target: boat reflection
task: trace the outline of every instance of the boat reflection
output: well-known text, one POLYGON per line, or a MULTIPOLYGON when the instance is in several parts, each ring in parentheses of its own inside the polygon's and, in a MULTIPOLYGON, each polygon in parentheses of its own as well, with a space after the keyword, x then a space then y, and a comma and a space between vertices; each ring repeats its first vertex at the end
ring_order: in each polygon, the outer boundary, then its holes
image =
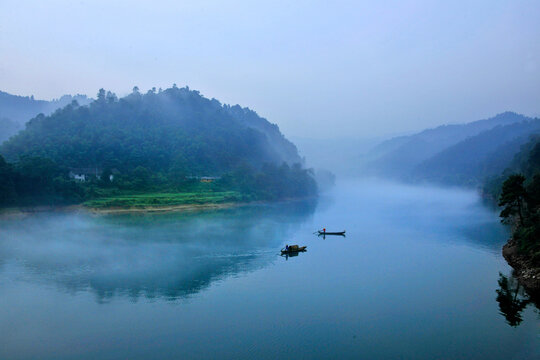
POLYGON ((336 237, 340 238, 340 237, 344 238, 347 236, 343 233, 344 234, 330 234, 320 233, 316 236, 321 237, 322 237, 324 241, 325 240, 327 235, 328 236, 336 237))
POLYGON ((299 254, 299 252, 288 252, 286 253, 281 253, 281 255, 280 256, 285 258, 286 262, 287 261, 289 257, 297 257, 299 254))

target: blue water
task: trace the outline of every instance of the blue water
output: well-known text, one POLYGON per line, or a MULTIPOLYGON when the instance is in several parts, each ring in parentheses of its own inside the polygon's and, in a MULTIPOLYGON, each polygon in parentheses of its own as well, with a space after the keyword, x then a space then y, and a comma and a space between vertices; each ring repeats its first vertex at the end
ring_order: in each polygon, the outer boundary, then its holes
POLYGON ((510 325, 496 300, 500 272, 508 277, 512 272, 499 253, 509 233, 499 222, 495 210, 484 206, 474 191, 409 186, 378 181, 345 181, 316 201, 294 201, 205 212, 134 215, 99 216, 82 213, 46 213, 0 219, 0 358, 4 359, 245 359, 305 358, 424 359, 540 359, 539 317, 533 305, 526 306, 518 324, 510 325), (307 245, 308 251, 292 257, 281 257, 278 250, 286 244, 307 245), (312 233, 323 226, 330 230, 347 230, 347 237, 318 237, 312 233))

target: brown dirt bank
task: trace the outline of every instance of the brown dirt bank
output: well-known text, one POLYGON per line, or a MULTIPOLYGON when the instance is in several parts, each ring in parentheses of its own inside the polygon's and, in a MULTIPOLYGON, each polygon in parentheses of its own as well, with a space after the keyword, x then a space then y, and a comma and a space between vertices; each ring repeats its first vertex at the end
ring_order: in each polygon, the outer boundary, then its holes
POLYGON ((193 211, 198 211, 218 209, 228 208, 247 205, 249 203, 229 203, 209 204, 189 204, 165 206, 140 207, 126 208, 119 207, 117 208, 93 208, 82 205, 56 206, 46 206, 18 207, 6 208, 0 209, 0 218, 11 218, 22 217, 38 213, 53 212, 63 213, 74 212, 84 212, 94 214, 111 214, 134 213, 178 212, 193 211))
POLYGON ((27 216, 32 214, 48 212, 72 212, 85 211, 84 207, 80 205, 67 205, 63 206, 28 206, 16 207, 0 208, 0 218, 7 218, 22 217, 27 216))
MULTIPOLYGON (((142 214, 147 213, 172 212, 188 212, 221 209, 251 205, 270 203, 263 201, 254 201, 250 202, 244 202, 214 203, 192 204, 173 205, 161 206, 135 207, 127 207, 93 208, 82 205, 56 206, 42 206, 22 207, 0 208, 0 218, 5 218, 22 217, 37 213, 50 212, 84 212, 97 215, 104 214, 121 214, 138 213, 142 214)), ((287 198, 276 202, 292 202, 306 200, 311 198, 287 198)))
POLYGON ((530 295, 536 298, 540 298, 540 267, 532 263, 530 257, 519 253, 516 242, 512 239, 510 239, 507 244, 503 245, 502 254, 508 263, 515 271, 513 274, 524 287, 530 295))

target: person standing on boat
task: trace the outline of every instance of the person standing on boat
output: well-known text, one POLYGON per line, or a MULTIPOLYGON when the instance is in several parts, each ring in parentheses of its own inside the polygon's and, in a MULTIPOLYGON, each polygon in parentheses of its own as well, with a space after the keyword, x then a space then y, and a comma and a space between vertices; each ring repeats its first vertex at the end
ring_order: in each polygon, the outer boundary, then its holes
POLYGON ((289 247, 287 243, 285 249, 287 252, 289 249, 289 247))
POLYGON ((326 232, 326 228, 323 228, 323 233, 325 233, 326 232))

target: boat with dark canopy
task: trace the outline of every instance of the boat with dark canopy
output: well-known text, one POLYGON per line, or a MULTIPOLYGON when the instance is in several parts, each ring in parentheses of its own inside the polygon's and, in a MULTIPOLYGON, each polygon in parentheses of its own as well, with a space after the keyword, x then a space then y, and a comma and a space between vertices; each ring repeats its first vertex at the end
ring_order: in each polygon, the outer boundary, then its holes
POLYGON ((292 245, 288 245, 288 246, 282 249, 281 248, 281 253, 284 254, 288 254, 301 252, 305 252, 307 247, 307 246, 292 245))

